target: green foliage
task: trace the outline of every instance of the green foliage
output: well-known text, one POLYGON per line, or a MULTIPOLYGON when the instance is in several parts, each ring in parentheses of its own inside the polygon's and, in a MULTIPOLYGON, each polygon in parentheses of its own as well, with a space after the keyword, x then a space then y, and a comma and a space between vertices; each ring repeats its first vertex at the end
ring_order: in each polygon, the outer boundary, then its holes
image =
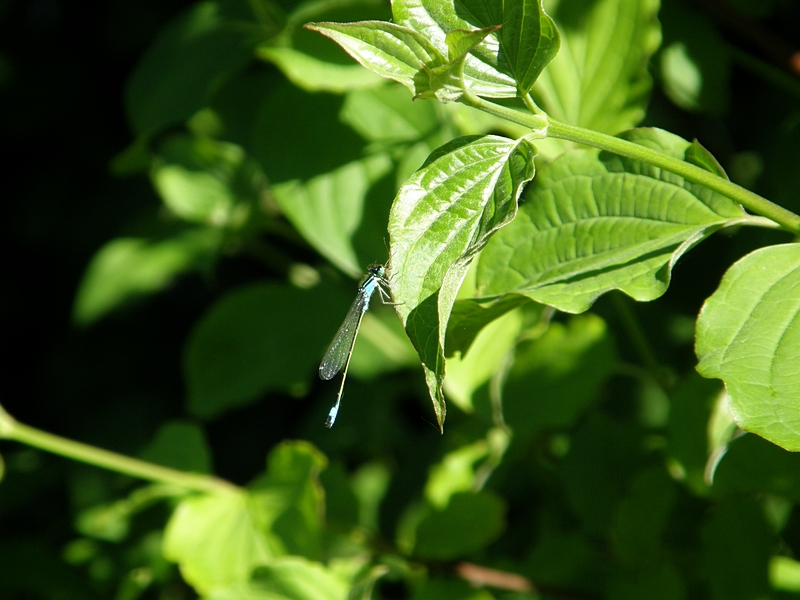
MULTIPOLYGON (((66 238, 46 249, 52 262, 94 226, 98 231, 70 272, 85 274, 69 286, 80 342, 49 339, 36 356, 58 356, 61 362, 19 369, 28 386, 44 386, 57 404, 9 402, 11 413, 32 422, 45 413, 59 431, 98 445, 79 445, 17 422, 0 407, 0 524, 11 533, 0 545, 0 597, 253 600, 644 598, 785 599, 800 591, 799 467, 800 347, 800 244, 800 218, 737 184, 797 203, 793 155, 800 119, 790 97, 798 88, 766 68, 740 88, 729 69, 761 64, 731 43, 713 17, 679 0, 527 0, 394 0, 391 5, 375 0, 285 2, 199 1, 142 39, 141 58, 127 81, 125 107, 132 140, 111 163, 113 173, 141 186, 145 199, 112 225, 83 213, 66 238), (373 299, 354 350, 339 419, 331 432, 322 427, 339 382, 318 382, 318 361, 346 312, 367 263, 385 262, 393 307, 373 299), (108 469, 111 473, 49 461, 39 449, 108 469), (765 179, 729 150, 732 143, 764 163, 765 179)), ((42 292, 19 323, 68 313, 42 292)), ((800 16, 782 3, 764 3, 772 24, 800 16)), ((27 214, 26 235, 46 216, 27 214)), ((11 302, 26 286, 9 284, 11 302)))

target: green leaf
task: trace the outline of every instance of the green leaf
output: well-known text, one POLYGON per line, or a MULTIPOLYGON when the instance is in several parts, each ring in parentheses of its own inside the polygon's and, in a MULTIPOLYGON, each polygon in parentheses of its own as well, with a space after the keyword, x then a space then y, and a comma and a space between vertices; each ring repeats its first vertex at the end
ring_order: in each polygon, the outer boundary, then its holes
MULTIPOLYGON (((545 13, 541 0, 519 0, 515 2, 503 2, 503 25, 500 36, 499 68, 514 77, 521 97, 529 93, 545 67, 557 56, 560 46, 560 37, 554 21, 545 13)), ((481 2, 474 0, 465 0, 463 4, 481 6, 481 2)))
POLYGON ((288 556, 271 560, 269 565, 258 567, 249 581, 222 588, 217 588, 202 597, 206 600, 347 600, 349 589, 348 582, 322 564, 313 562, 294 556, 288 556))
POLYGON ((392 160, 382 152, 345 165, 333 171, 319 175, 305 182, 293 180, 274 185, 271 190, 276 201, 286 216, 304 238, 325 257, 345 272, 355 277, 363 273, 360 261, 353 246, 352 238, 362 224, 368 192, 373 185, 388 174, 392 167, 392 160))
POLYGON ((324 521, 325 495, 318 475, 327 465, 327 458, 310 443, 298 441, 294 442, 284 442, 271 451, 268 458, 266 474, 253 481, 250 487, 256 500, 263 503, 265 510, 273 511, 280 507, 280 513, 271 525, 271 532, 280 538, 288 554, 298 554, 311 558, 317 558, 321 552, 321 529, 324 521))
POLYGON ((252 491, 236 490, 229 493, 207 494, 186 498, 177 506, 166 527, 162 551, 166 559, 178 563, 184 579, 202 594, 214 589, 246 584, 256 566, 271 565, 287 552, 318 551, 324 494, 318 480, 319 471, 326 465, 325 457, 310 444, 303 442, 287 442, 278 446, 269 456, 267 474, 255 481, 252 491))
POLYGON ((483 328, 495 320, 523 304, 529 304, 527 297, 510 294, 498 300, 489 302, 468 298, 459 298, 453 306, 448 325, 446 336, 446 347, 445 354, 448 358, 458 351, 465 356, 472 344, 483 328))
POLYGON ((244 66, 251 57, 254 39, 246 28, 234 26, 221 15, 218 3, 205 1, 195 5, 165 28, 138 64, 128 83, 125 95, 126 107, 131 127, 137 136, 150 135, 168 126, 184 122, 197 111, 206 105, 211 94, 223 79, 244 66))
POLYGON ((178 216, 188 221, 233 229, 241 229, 252 216, 259 201, 266 190, 267 184, 265 176, 255 161, 248 158, 240 146, 211 139, 183 134, 171 135, 161 144, 151 175, 155 187, 168 207, 178 216))
POLYGON ((410 102, 407 93, 401 86, 392 84, 364 90, 356 90, 347 94, 339 117, 354 129, 365 139, 372 142, 381 142, 385 144, 396 144, 406 142, 416 142, 434 133, 441 125, 435 104, 424 102, 410 102))
MULTIPOLYGON (((743 210, 728 198, 662 170, 610 154, 591 151, 575 151, 564 155, 543 169, 526 192, 517 219, 493 238, 481 254, 478 269, 478 296, 493 297, 508 293, 519 293, 567 312, 582 312, 589 308, 596 298, 613 289, 618 289, 639 301, 653 300, 666 292, 674 263, 689 249, 720 228, 740 223, 745 217, 743 210)), ((625 138, 682 159, 691 144, 662 130, 643 129, 626 132, 625 138)))
POLYGON ((440 463, 432 467, 424 491, 425 497, 432 506, 441 510, 446 508, 454 494, 472 490, 475 482, 476 463, 486 458, 489 454, 490 449, 488 443, 483 439, 476 442, 459 448, 446 454, 440 463))
POLYGON ((212 473, 211 452, 202 428, 195 424, 176 420, 162 423, 153 439, 140 454, 141 459, 176 469, 198 473, 212 473))
POLYGON ((502 391, 504 419, 517 437, 525 439, 544 430, 555 429, 566 429, 574 425, 581 416, 596 400, 603 385, 614 373, 618 365, 616 349, 603 320, 595 315, 589 314, 571 318, 567 324, 552 323, 540 338, 520 342, 517 346, 513 364, 506 378, 502 391))
POLYGON ((708 485, 705 479, 705 473, 712 444, 709 433, 709 424, 714 406, 724 391, 719 381, 704 379, 694 372, 671 394, 670 402, 667 444, 666 452, 670 460, 670 471, 676 479, 684 481, 695 494, 704 495, 708 493, 708 485))
POLYGON ((433 510, 418 524, 413 554, 422 559, 450 560, 465 556, 486 546, 499 536, 505 527, 505 504, 499 497, 487 491, 476 493, 457 493, 452 496, 446 508, 439 510, 433 510))
POLYGON ((184 500, 177 506, 166 527, 163 544, 163 554, 167 560, 178 563, 183 578, 201 594, 217 586, 223 586, 248 580, 254 568, 283 553, 283 545, 262 525, 274 519, 274 515, 250 494, 245 492, 233 492, 226 494, 192 496, 184 500))
POLYGON ((231 408, 255 401, 260 395, 269 390, 288 390, 305 387, 309 374, 313 372, 347 307, 346 299, 330 289, 303 290, 281 284, 255 284, 227 294, 202 318, 189 338, 185 351, 184 370, 188 391, 189 409, 198 416, 211 417, 231 408), (320 310, 320 306, 334 306, 336 310, 320 310))
POLYGON ((665 32, 664 46, 658 57, 659 73, 665 93, 676 105, 686 110, 719 115, 725 111, 729 103, 731 61, 724 40, 709 15, 687 3, 666 2, 658 15, 665 32))
POLYGON ((521 311, 513 311, 497 317, 481 329, 468 351, 447 358, 447 376, 444 382, 444 391, 448 400, 453 402, 466 413, 474 411, 473 395, 507 365, 518 337, 523 327, 524 318, 521 311))
POLYGON ((451 308, 470 261, 494 232, 509 222, 516 215, 517 201, 523 184, 533 178, 535 147, 525 139, 511 140, 494 136, 461 138, 439 149, 400 189, 392 207, 389 225, 391 252, 392 287, 397 310, 420 357, 440 428, 443 424, 446 410, 442 390, 444 371, 444 339, 451 308))
POLYGON ((495 26, 478 30, 470 31, 455 30, 448 33, 445 38, 449 59, 446 64, 434 67, 422 66, 425 76, 419 75, 416 79, 416 91, 415 98, 435 98, 444 104, 456 101, 462 97, 467 85, 464 75, 464 67, 468 56, 468 52, 476 46, 489 35, 496 31, 499 27, 495 26))
POLYGON ((561 36, 561 50, 538 79, 534 89, 539 105, 552 118, 575 125, 611 134, 637 125, 644 116, 652 79, 646 70, 648 61, 660 44, 660 28, 657 16, 659 0, 574 0, 554 2, 555 8, 549 10, 558 26, 561 36))
POLYGON ((309 92, 325 92, 341 94, 355 89, 370 88, 380 85, 382 81, 380 77, 358 65, 342 65, 318 59, 293 48, 285 47, 261 47, 257 52, 258 56, 275 64, 293 84, 309 92))
POLYGON ((91 324, 109 313, 134 300, 163 290, 180 274, 204 266, 212 260, 221 240, 220 232, 212 229, 192 229, 162 240, 151 240, 143 238, 118 238, 105 244, 93 257, 78 288, 73 308, 73 318, 76 323, 83 325, 91 324))
POLYGON ((391 79, 406 86, 413 94, 417 93, 415 80, 420 72, 422 65, 437 67, 446 63, 445 55, 436 48, 421 34, 409 28, 398 24, 379 21, 365 21, 354 23, 309 23, 306 28, 319 32, 335 41, 357 61, 363 66, 382 77, 391 79))
POLYGON ((743 429, 756 433, 789 450, 800 451, 800 422, 797 417, 800 406, 800 293, 800 244, 785 244, 760 249, 739 260, 726 272, 718 289, 705 303, 698 318, 696 333, 696 351, 699 361, 697 371, 705 377, 723 379, 730 398, 731 410, 738 425, 743 429))
MULTIPOLYGON (((437 0, 402 0, 392 4, 394 20, 422 34, 435 46, 441 55, 450 57, 452 52, 447 42, 447 35, 455 31, 471 32, 495 27, 503 24, 503 15, 501 11, 486 13, 486 7, 478 3, 474 6, 459 3, 457 7, 454 2, 437 0)), ((500 47, 497 34, 490 34, 472 48, 464 58, 463 67, 463 75, 464 87, 477 96, 496 98, 516 97, 516 84, 511 74, 500 72, 498 55, 500 47)), ((451 36, 451 45, 455 41, 451 36)), ((427 65, 431 67, 441 65, 427 65)))

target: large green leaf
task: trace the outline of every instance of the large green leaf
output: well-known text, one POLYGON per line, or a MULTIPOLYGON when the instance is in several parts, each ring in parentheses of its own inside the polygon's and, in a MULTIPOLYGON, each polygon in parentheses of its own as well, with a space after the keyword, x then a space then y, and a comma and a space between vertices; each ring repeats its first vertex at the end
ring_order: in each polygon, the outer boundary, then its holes
POLYGON ((514 217, 522 185, 533 177, 535 148, 526 138, 514 141, 494 136, 458 139, 438 150, 425 165, 401 187, 392 208, 390 222, 392 288, 397 310, 420 357, 440 428, 445 418, 445 406, 441 388, 444 375, 444 341, 450 312, 469 263, 491 235, 514 217))
POLYGON ((163 545, 163 552, 166 559, 179 564, 182 575, 200 594, 217 586, 223 586, 247 580, 255 567, 284 552, 283 546, 278 539, 262 526, 273 522, 279 511, 269 510, 263 502, 259 502, 249 493, 241 491, 222 494, 193 496, 182 501, 175 510, 166 527, 163 545))
POLYGON ((271 565, 275 559, 291 552, 317 551, 321 521, 323 492, 316 477, 327 462, 320 452, 306 442, 288 442, 280 445, 270 454, 267 473, 256 482, 252 491, 236 490, 226 493, 196 495, 186 498, 178 504, 166 527, 163 544, 163 554, 168 560, 178 563, 184 579, 202 594, 214 589, 246 584, 256 566, 271 565))
POLYGON ((696 334, 696 350, 699 361, 697 368, 702 376, 723 379, 730 397, 731 409, 740 428, 756 433, 789 450, 800 451, 800 321, 800 244, 784 244, 760 249, 739 260, 726 273, 718 289, 706 302, 698 318, 696 334))
POLYGON ((274 185, 272 189, 273 196, 285 215, 310 244, 339 268, 355 277, 362 273, 362 267, 352 243, 352 237, 362 224, 368 192, 374 183, 387 175, 392 168, 392 160, 385 154, 379 153, 345 165, 333 171, 319 175, 305 182, 293 180, 274 185))
POLYGON ((534 91, 541 106, 552 118, 606 133, 615 134, 638 124, 644 116, 651 80, 647 70, 647 62, 660 44, 660 28, 657 18, 659 0, 554 0, 546 3, 549 13, 553 16, 561 34, 561 51, 538 78, 534 91))
MULTIPOLYGON (((568 312, 583 312, 602 294, 616 288, 641 301, 656 299, 667 289, 673 265, 682 254, 719 228, 747 221, 746 215, 736 203, 721 195, 662 170, 614 155, 589 151, 574 151, 564 155, 543 169, 525 193, 524 202, 515 221, 494 236, 482 253, 478 268, 478 296, 493 297, 508 293, 518 293, 568 312)), ((624 137, 682 159, 695 146, 662 130, 642 129, 627 132, 624 137)))

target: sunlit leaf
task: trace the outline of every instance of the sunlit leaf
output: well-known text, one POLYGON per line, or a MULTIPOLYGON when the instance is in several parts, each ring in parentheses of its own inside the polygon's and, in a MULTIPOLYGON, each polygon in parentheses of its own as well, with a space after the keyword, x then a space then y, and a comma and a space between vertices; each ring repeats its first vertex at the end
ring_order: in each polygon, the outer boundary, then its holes
POLYGON ((184 579, 201 593, 213 588, 248 580, 254 568, 283 553, 283 546, 277 538, 261 526, 276 517, 260 503, 256 503, 251 495, 245 492, 193 496, 182 501, 175 510, 165 530, 163 553, 167 560, 178 563, 184 579))
POLYGON ((347 600, 349 588, 348 582, 323 565, 294 556, 288 556, 271 560, 268 566, 257 567, 249 581, 214 589, 202 597, 205 600, 347 600))
POLYGON ((413 94, 417 94, 415 80, 421 71, 421 65, 436 67, 446 63, 445 55, 441 52, 425 37, 412 29, 399 24, 380 21, 366 21, 355 23, 313 23, 305 26, 310 29, 317 31, 330 38, 340 45, 363 66, 382 77, 391 79, 406 86, 413 94))
MULTIPOLYGON (((617 289, 640 301, 654 300, 666 291, 674 264, 684 253, 718 229, 742 222, 746 215, 735 202, 721 195, 662 170, 610 154, 581 150, 565 154, 542 170, 523 196, 525 201, 513 223, 495 235, 481 254, 478 270, 478 296, 494 297, 507 293, 518 293, 568 312, 581 312, 589 308, 596 298, 610 290, 617 289)), ((653 129, 627 131, 626 139, 656 148, 681 159, 691 144, 667 132, 653 129)))
POLYGON ((699 361, 697 368, 702 376, 723 379, 729 394, 732 412, 740 428, 756 433, 789 450, 800 450, 800 299, 800 244, 785 244, 760 249, 742 258, 727 271, 717 291, 707 299, 698 319, 696 334, 696 350, 699 361))
POLYGON ((552 118, 606 133, 613 134, 637 125, 643 118, 651 85, 651 78, 647 71, 648 60, 660 44, 660 26, 657 18, 658 0, 554 0, 545 4, 558 26, 561 37, 561 50, 538 79, 534 91, 540 105, 552 118))
POLYGON ((514 218, 522 185, 533 177, 535 148, 525 139, 515 141, 493 136, 461 138, 438 150, 424 167, 415 173, 398 192, 390 217, 392 289, 397 310, 420 357, 440 427, 444 423, 445 407, 441 389, 444 372, 444 340, 451 308, 470 261, 492 234, 514 218))

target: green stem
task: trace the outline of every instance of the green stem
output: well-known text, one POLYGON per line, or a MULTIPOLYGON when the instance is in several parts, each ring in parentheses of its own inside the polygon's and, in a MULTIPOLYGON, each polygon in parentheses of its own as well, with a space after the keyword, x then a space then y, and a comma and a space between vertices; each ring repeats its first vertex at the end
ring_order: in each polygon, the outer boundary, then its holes
POLYGON ((737 202, 752 212, 770 219, 787 230, 800 235, 800 216, 779 206, 760 196, 710 172, 684 161, 644 146, 620 138, 553 120, 543 127, 544 116, 531 114, 492 103, 465 92, 463 100, 466 104, 537 131, 545 130, 548 137, 566 140, 608 151, 621 156, 648 163, 711 189, 737 202))
POLYGON ((0 406, 0 438, 10 439, 45 451, 92 465, 146 480, 174 485, 190 490, 214 493, 237 491, 238 487, 222 479, 210 476, 189 473, 153 464, 57 436, 20 423, 14 419, 0 406))
POLYGON ((551 120, 547 136, 588 145, 639 161, 646 162, 716 191, 740 204, 750 211, 768 218, 779 224, 789 231, 800 234, 800 217, 760 196, 710 172, 689 163, 644 146, 619 138, 582 128, 551 120))

